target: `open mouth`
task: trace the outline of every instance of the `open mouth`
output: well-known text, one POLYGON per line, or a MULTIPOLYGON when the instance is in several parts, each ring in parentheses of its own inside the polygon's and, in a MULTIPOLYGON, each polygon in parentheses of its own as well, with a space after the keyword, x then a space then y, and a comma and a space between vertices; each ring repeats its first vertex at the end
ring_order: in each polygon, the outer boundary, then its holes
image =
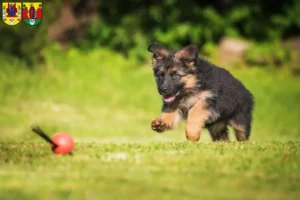
POLYGON ((169 102, 173 102, 180 93, 180 91, 179 91, 174 95, 163 97, 164 102, 171 103, 169 102))

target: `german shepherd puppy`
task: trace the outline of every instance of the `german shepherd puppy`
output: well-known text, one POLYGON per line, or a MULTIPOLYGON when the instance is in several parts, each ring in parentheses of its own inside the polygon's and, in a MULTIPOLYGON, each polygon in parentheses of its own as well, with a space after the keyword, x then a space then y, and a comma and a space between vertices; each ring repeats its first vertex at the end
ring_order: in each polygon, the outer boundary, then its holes
POLYGON ((185 130, 187 140, 195 142, 199 140, 201 130, 205 127, 208 129, 213 141, 228 141, 228 125, 234 129, 235 134, 237 141, 245 141, 249 139, 251 128, 253 101, 252 94, 245 88, 241 82, 233 77, 227 70, 218 67, 198 57, 197 46, 191 45, 175 51, 170 51, 156 43, 152 43, 147 50, 153 53, 152 62, 154 74, 156 80, 158 91, 163 100, 162 113, 160 117, 152 120, 152 130, 159 132, 174 128, 184 118, 187 122, 185 130))

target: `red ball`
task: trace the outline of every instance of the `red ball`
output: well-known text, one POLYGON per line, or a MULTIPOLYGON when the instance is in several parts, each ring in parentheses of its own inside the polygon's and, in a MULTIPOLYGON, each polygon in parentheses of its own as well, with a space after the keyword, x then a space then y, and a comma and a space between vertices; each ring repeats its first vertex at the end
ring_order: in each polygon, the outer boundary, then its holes
POLYGON ((51 145, 52 151, 56 154, 66 154, 71 153, 74 147, 74 142, 72 137, 68 134, 63 132, 58 132, 60 133, 56 133, 52 138, 52 140, 56 145, 57 143, 57 147, 56 147, 53 145, 51 145))

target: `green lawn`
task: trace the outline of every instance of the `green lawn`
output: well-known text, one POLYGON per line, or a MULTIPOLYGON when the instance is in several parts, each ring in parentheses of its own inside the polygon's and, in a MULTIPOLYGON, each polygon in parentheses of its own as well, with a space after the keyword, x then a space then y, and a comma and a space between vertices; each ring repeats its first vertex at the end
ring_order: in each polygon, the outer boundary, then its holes
MULTIPOLYGON (((47 62, 37 70, 26 69, 21 61, 12 59, 2 64, 0 71, 0 199, 175 199, 297 199, 300 195, 300 79, 281 72, 256 68, 231 70, 254 94, 256 104, 254 112, 253 130, 249 143, 212 143, 207 131, 203 131, 200 143, 187 143, 184 133, 184 123, 176 130, 162 134, 154 133, 150 127, 151 119, 159 115, 161 99, 157 93, 149 62, 141 65, 132 62, 115 53, 105 50, 96 50, 84 53, 73 49, 64 53, 59 53, 54 49, 49 48, 44 52, 47 62), (40 124, 42 128, 51 135, 59 131, 66 131, 74 137, 76 144, 73 156, 59 156, 52 154, 48 145, 30 131, 31 124, 40 124)), ((234 141, 233 133, 230 133, 231 140, 234 141)))
POLYGON ((2 142, 0 148, 1 163, 0 178, 0 199, 295 199, 299 198, 300 172, 299 158, 300 154, 300 142, 267 142, 231 143, 227 144, 217 143, 160 142, 144 144, 140 143, 110 143, 78 142, 73 156, 56 156, 49 151, 49 146, 41 142, 25 142, 2 142))

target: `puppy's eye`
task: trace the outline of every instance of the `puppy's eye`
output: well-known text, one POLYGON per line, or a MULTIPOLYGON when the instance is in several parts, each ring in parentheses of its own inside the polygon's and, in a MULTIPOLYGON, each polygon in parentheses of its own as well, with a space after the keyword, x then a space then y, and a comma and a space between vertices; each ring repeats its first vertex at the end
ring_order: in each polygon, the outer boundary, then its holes
POLYGON ((173 79, 179 79, 180 77, 180 75, 176 73, 175 72, 172 76, 173 79))
POLYGON ((164 75, 163 72, 157 72, 156 76, 158 79, 162 79, 164 75))

